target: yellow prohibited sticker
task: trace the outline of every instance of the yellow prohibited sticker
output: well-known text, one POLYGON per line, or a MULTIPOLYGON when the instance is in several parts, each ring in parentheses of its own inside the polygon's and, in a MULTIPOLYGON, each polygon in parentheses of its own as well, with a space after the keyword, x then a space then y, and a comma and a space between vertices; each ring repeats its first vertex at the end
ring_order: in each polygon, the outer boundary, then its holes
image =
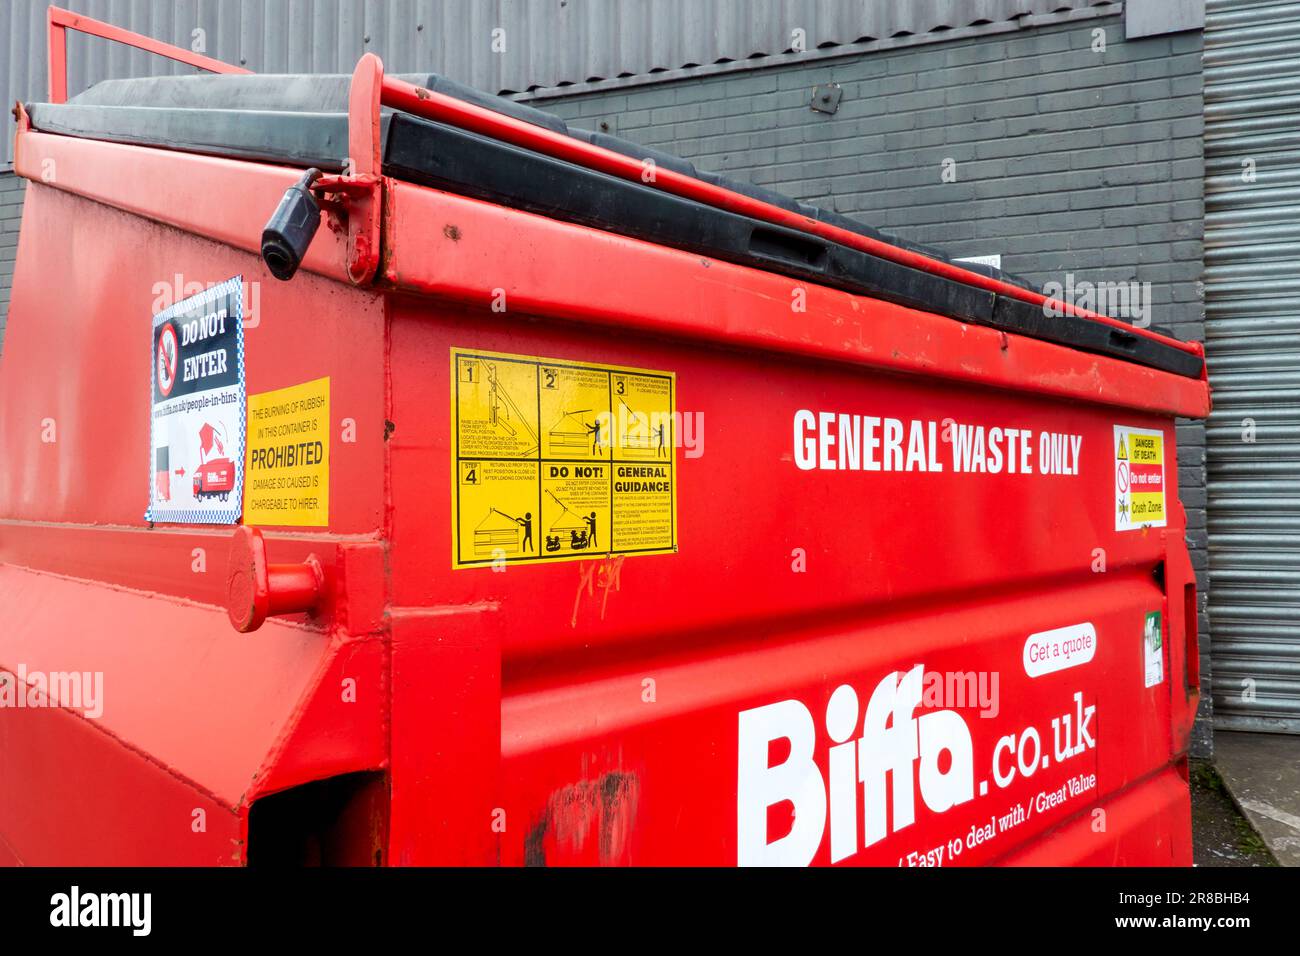
POLYGON ((675 373, 452 348, 451 353, 453 568, 462 568, 583 559, 614 554, 657 554, 677 551, 674 447, 677 439, 675 373))
POLYGON ((247 457, 245 470, 243 519, 246 524, 302 526, 325 526, 329 524, 330 379, 326 377, 291 387, 247 396, 247 457))

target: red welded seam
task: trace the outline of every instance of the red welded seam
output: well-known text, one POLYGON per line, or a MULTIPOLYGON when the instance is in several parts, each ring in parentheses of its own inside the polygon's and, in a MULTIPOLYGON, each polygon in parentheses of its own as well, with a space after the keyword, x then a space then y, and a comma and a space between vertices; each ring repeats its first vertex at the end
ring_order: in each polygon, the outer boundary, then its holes
MULTIPOLYGON (((217 794, 215 790, 204 785, 165 763, 156 756, 105 726, 99 721, 87 719, 75 710, 61 704, 54 708, 82 722, 147 763, 161 770, 168 776, 205 798, 210 800, 220 808, 234 814, 239 813, 239 808, 217 794)), ((10 674, 16 682, 17 674, 7 666, 0 664, 0 671, 10 674)), ((29 687, 35 686, 24 682, 24 686, 29 687)))

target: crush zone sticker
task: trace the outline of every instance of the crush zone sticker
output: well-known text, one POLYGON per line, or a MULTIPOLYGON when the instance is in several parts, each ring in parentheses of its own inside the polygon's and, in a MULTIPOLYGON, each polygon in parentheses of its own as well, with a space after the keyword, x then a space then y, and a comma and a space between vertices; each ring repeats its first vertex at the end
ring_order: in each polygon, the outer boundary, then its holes
POLYGON ((453 568, 573 560, 616 554, 652 554, 676 552, 675 373, 452 348, 451 353, 453 568))
POLYGON ((144 518, 151 522, 234 524, 239 521, 242 503, 245 414, 245 379, 242 317, 243 277, 234 277, 177 303, 154 316, 152 324, 149 477, 149 504, 144 518))
POLYGON ((1148 527, 1164 527, 1166 523, 1166 501, 1164 439, 1162 431, 1115 425, 1114 430, 1115 458, 1115 531, 1125 531, 1148 527))

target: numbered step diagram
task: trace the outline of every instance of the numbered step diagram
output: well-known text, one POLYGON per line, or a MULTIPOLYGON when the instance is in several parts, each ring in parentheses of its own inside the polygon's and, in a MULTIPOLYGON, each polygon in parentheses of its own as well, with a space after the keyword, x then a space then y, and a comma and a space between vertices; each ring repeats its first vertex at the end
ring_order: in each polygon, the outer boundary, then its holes
POLYGON ((675 380, 674 373, 507 354, 451 349, 453 433, 453 568, 579 559, 616 554, 670 553, 676 551, 675 380))

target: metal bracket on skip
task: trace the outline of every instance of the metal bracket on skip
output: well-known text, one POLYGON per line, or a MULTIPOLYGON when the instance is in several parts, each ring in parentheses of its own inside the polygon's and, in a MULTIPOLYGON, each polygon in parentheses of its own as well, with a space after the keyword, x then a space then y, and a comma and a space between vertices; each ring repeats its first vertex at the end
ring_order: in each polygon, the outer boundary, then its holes
POLYGON ((261 241, 262 258, 275 278, 288 281, 296 274, 319 227, 322 210, 330 214, 332 228, 348 233, 348 275, 354 284, 362 284, 373 276, 378 263, 378 216, 381 205, 378 199, 381 183, 380 177, 369 174, 326 175, 315 167, 304 172, 300 179, 286 190, 279 204, 264 228, 261 241))
POLYGON ((292 564, 271 564, 267 563, 265 543, 259 529, 240 525, 233 536, 227 571, 227 609, 230 620, 236 630, 245 633, 260 628, 267 616, 313 611, 317 608, 324 592, 324 573, 320 560, 312 553, 304 562, 292 564))
POLYGON ((379 268, 383 185, 381 168, 380 112, 384 73, 382 61, 372 53, 363 56, 354 71, 349 93, 349 152, 346 173, 328 176, 317 169, 308 169, 298 181, 287 190, 263 232, 261 254, 274 277, 287 281, 295 275, 319 226, 321 210, 326 209, 339 229, 347 229, 347 273, 354 286, 371 282, 379 268))

